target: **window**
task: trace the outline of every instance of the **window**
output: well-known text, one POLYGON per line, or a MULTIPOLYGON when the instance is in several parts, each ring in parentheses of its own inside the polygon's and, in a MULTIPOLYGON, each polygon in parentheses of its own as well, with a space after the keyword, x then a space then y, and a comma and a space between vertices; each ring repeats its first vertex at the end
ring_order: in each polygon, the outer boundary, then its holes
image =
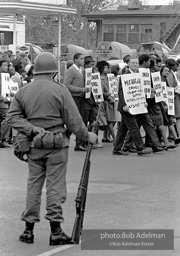
POLYGON ((104 25, 104 41, 114 41, 114 25, 104 25))
POLYGON ((114 25, 104 25, 104 32, 107 33, 114 33, 114 25))
POLYGON ((126 24, 124 25, 125 24, 121 25, 117 25, 117 33, 126 33, 126 24))
POLYGON ((139 25, 129 25, 129 33, 139 33, 139 25))
POLYGON ((152 33, 152 29, 145 29, 145 33, 147 34, 152 33))

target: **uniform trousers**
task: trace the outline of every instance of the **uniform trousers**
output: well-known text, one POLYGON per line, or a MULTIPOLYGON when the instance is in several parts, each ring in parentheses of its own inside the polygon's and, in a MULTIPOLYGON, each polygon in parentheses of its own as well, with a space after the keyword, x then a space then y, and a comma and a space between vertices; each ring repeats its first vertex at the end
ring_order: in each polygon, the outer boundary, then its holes
POLYGON ((136 118, 132 115, 126 112, 122 112, 121 115, 122 115, 122 119, 117 131, 116 138, 115 142, 114 151, 118 151, 121 150, 124 143, 125 138, 127 134, 128 130, 138 150, 143 150, 145 147, 140 133, 136 118))
POLYGON ((51 221, 64 222, 62 214, 62 209, 61 204, 65 202, 67 193, 66 186, 66 175, 68 156, 68 147, 61 149, 42 149, 32 148, 28 154, 28 161, 29 173, 27 185, 26 210, 22 214, 21 219, 28 222, 32 223, 40 221, 40 210, 42 190, 45 181, 46 179, 46 208, 47 212, 45 218, 51 221))

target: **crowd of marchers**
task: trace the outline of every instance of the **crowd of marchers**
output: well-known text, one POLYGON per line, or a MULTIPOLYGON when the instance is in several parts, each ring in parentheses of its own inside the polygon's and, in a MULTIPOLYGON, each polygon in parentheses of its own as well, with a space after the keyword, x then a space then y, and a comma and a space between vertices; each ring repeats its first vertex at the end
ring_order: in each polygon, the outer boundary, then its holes
MULTIPOLYGON (((85 87, 85 68, 92 68, 92 72, 100 72, 101 83, 104 101, 101 107, 102 122, 97 130, 97 136, 99 130, 103 130, 103 137, 101 142, 99 138, 94 146, 93 144, 93 149, 103 148, 103 143, 112 143, 113 150, 112 151, 113 155, 127 155, 130 153, 136 153, 140 155, 148 154, 152 152, 159 152, 165 150, 176 148, 180 142, 179 133, 180 135, 180 95, 176 90, 180 76, 180 60, 168 59, 163 63, 162 59, 143 54, 138 57, 129 55, 125 56, 122 63, 115 65, 110 65, 106 60, 95 62, 91 56, 84 56, 80 53, 76 53, 72 60, 67 61, 66 66, 66 70, 64 80, 64 84, 69 90, 75 102, 83 120, 88 129, 91 130, 96 120, 99 104, 95 102, 92 92, 90 98, 85 98, 85 94, 90 90, 85 87), (125 101, 120 75, 130 74, 139 72, 139 68, 145 68, 150 69, 150 73, 160 71, 162 81, 167 83, 166 85, 175 89, 175 97, 174 101, 175 107, 175 116, 169 116, 165 104, 155 102, 155 92, 152 84, 151 94, 151 98, 147 100, 147 107, 148 113, 135 115, 131 115, 125 101), (114 97, 110 92, 108 77, 109 73, 113 73, 118 82, 118 90, 119 102, 115 101, 114 97), (146 134, 142 137, 141 126, 146 134)), ((18 89, 34 80, 33 69, 33 65, 25 54, 16 52, 16 56, 12 56, 12 51, 8 50, 6 55, 0 54, 0 73, 9 73, 12 80, 18 84, 18 89)), ((6 97, 0 96, 0 148, 8 147, 16 141, 16 135, 6 121, 6 116, 12 99, 14 94, 10 92, 10 98, 6 97)), ((75 151, 86 151, 87 147, 87 142, 76 137, 75 151)))
POLYGON ((18 84, 18 88, 20 88, 24 85, 30 82, 33 78, 33 65, 30 60, 24 52, 21 52, 17 51, 15 57, 12 52, 13 51, 9 50, 5 53, 0 52, 0 148, 3 148, 11 146, 15 141, 15 137, 16 137, 11 127, 7 124, 6 120, 6 116, 12 99, 15 93, 11 92, 9 94, 5 95, 2 96, 2 88, 1 73, 9 73, 10 79, 14 82, 18 84))
MULTIPOLYGON (((168 59, 165 63, 159 58, 145 54, 140 55, 139 57, 127 55, 123 58, 124 63, 110 66, 110 65, 107 61, 103 60, 96 63, 91 56, 84 57, 81 53, 75 53, 73 61, 68 61, 67 66, 68 69, 65 74, 64 84, 68 87, 86 125, 90 124, 90 128, 96 119, 96 115, 93 116, 94 110, 98 105, 95 101, 92 92, 90 99, 85 99, 85 94, 89 89, 85 87, 84 69, 92 67, 92 72, 99 72, 100 74, 102 90, 104 99, 103 108, 107 124, 104 128, 102 142, 105 143, 112 143, 113 147, 112 155, 127 155, 130 153, 136 153, 139 155, 144 155, 153 152, 155 153, 170 149, 175 149, 180 142, 179 133, 180 135, 180 96, 176 90, 180 76, 180 60, 168 59), (124 98, 124 94, 121 81, 121 76, 118 80, 118 92, 119 100, 117 103, 110 91, 107 74, 113 73, 116 78, 120 75, 130 74, 139 72, 139 68, 145 68, 149 69, 151 73, 154 72, 160 71, 162 81, 166 82, 166 85, 175 89, 175 97, 174 101, 175 107, 175 116, 168 116, 167 107, 164 102, 156 103, 155 100, 155 92, 151 84, 151 98, 147 100, 147 113, 145 114, 132 115, 129 110, 124 98), (142 138, 141 129, 140 131, 141 125, 145 133, 145 138, 142 138)), ((76 145, 74 149, 76 151, 86 151, 86 143, 76 138, 76 145)), ((99 140, 94 146, 94 148, 101 148, 103 147, 99 140)))

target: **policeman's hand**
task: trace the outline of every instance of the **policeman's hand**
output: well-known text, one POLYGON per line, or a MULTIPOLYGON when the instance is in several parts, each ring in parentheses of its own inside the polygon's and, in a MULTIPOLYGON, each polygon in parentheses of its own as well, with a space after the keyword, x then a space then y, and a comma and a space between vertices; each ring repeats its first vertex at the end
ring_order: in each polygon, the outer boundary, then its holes
POLYGON ((97 135, 96 134, 92 132, 88 132, 88 142, 93 143, 91 144, 95 144, 97 140, 97 135))
POLYGON ((123 107, 123 111, 128 112, 129 112, 129 109, 127 105, 123 107))
POLYGON ((34 125, 32 132, 35 134, 40 134, 42 137, 45 133, 45 132, 44 128, 39 127, 35 126, 34 125))

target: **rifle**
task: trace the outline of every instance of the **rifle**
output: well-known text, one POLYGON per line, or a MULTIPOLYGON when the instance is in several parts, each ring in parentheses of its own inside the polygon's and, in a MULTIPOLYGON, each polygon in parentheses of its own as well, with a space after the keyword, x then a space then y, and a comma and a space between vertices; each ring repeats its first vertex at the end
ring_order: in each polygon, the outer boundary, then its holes
MULTIPOLYGON (((79 244, 79 242, 83 227, 83 222, 85 210, 87 193, 89 177, 90 167, 90 159, 92 147, 92 143, 88 143, 88 145, 84 163, 83 169, 77 194, 75 201, 76 203, 76 216, 72 233, 71 239, 73 243, 79 244)), ((100 112, 103 102, 101 102, 98 109, 98 114, 97 114, 95 123, 93 131, 95 133, 97 132, 99 115, 100 115, 100 112)))

